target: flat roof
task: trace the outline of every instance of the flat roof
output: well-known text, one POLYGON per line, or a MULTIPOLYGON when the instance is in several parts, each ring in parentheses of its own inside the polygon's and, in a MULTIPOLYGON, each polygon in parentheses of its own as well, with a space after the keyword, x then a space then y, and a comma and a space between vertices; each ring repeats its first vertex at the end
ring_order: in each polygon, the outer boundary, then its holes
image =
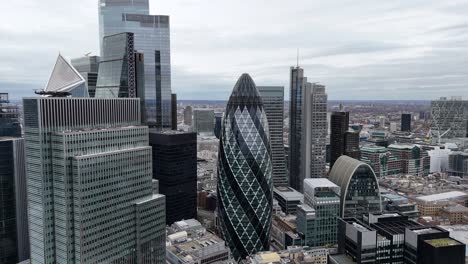
POLYGON ((388 148, 408 150, 408 149, 412 149, 416 146, 413 144, 392 144, 388 146, 388 148))
POLYGON ((463 197, 467 197, 468 199, 468 194, 464 192, 460 191, 450 191, 452 192, 448 192, 430 195, 417 197, 416 199, 423 201, 430 202, 438 201, 443 200, 447 200, 459 198, 463 197))
POLYGON ((468 212, 468 208, 464 206, 459 204, 456 204, 452 206, 448 206, 442 209, 445 211, 451 213, 461 213, 468 212))
POLYGON ((441 238, 439 239, 425 240, 425 242, 435 247, 444 247, 456 245, 461 245, 461 243, 451 238, 441 238))
POLYGON ((328 187, 335 188, 339 187, 337 185, 326 178, 309 178, 304 180, 304 185, 307 184, 314 187, 328 187))
POLYGON ((405 233, 405 229, 411 227, 418 227, 422 225, 418 223, 410 220, 397 220, 395 221, 384 221, 371 224, 371 226, 377 230, 377 231, 382 232, 385 234, 390 235, 404 234, 405 233))
POLYGON ((274 193, 278 194, 280 196, 284 199, 289 201, 290 200, 303 200, 304 196, 303 194, 297 191, 292 188, 288 187, 275 187, 274 189, 274 193))

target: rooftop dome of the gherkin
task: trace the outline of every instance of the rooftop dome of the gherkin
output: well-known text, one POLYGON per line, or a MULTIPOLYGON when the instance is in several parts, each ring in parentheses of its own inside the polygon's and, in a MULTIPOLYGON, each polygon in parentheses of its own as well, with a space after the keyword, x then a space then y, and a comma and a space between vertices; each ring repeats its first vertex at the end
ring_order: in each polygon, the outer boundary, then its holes
POLYGON ((231 106, 254 105, 263 105, 261 98, 254 82, 248 73, 243 73, 239 79, 234 87, 232 92, 228 103, 228 107, 231 106))

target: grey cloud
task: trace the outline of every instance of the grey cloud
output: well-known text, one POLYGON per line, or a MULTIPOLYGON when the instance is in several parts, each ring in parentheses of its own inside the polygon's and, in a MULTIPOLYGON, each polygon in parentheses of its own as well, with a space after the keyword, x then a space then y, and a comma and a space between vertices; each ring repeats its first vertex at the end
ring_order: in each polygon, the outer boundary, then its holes
MULTIPOLYGON (((404 0, 386 1, 364 0, 339 0, 321 1, 297 0, 293 6, 281 0, 200 1, 196 0, 150 0, 155 14, 167 14, 171 16, 172 71, 173 89, 180 99, 207 99, 226 100, 240 74, 249 71, 258 85, 284 85, 288 97, 289 83, 289 68, 296 64, 296 49, 300 48, 300 65, 304 68, 309 80, 324 83, 327 87, 330 99, 430 99, 445 95, 461 95, 468 99, 467 55, 468 51, 468 0, 439 1, 435 0, 404 0)), ((0 91, 9 91, 15 97, 31 95, 33 90, 44 86, 59 51, 69 59, 98 49, 98 29, 97 4, 95 0, 68 1, 58 0, 23 0, 4 3, 11 10, 23 10, 20 16, 13 12, 5 14, 0 18, 0 34, 2 38, 0 53, 0 91)))

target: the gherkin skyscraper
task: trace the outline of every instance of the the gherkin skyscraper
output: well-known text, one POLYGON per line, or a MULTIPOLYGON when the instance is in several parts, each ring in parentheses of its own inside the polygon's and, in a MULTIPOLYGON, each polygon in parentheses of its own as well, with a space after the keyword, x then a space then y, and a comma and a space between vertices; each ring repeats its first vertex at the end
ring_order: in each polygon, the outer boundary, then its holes
POLYGON ((249 74, 243 74, 237 82, 230 97, 223 122, 220 140, 218 163, 218 209, 221 225, 221 231, 236 260, 241 260, 260 251, 269 250, 272 208, 272 176, 271 153, 267 117, 264 111, 262 101, 255 84, 249 74))

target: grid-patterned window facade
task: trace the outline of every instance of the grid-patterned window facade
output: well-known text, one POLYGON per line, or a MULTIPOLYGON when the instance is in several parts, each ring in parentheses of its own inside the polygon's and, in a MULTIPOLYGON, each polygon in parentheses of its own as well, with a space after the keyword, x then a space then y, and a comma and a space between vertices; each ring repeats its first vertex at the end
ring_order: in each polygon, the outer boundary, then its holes
POLYGON ((31 263, 163 263, 163 261, 154 262, 155 259, 162 259, 165 253, 160 246, 165 244, 159 237, 164 234, 164 206, 155 206, 164 202, 164 196, 153 194, 151 149, 148 140, 148 128, 140 126, 140 99, 91 99, 69 98, 25 98, 24 103, 28 180, 29 222, 31 237, 31 263), (135 209, 147 203, 154 203, 153 209, 140 211, 135 209), (153 234, 147 234, 149 221, 153 226, 153 234), (151 261, 139 261, 144 259, 151 261))
POLYGON ((270 134, 270 140, 272 155, 272 174, 274 186, 288 186, 288 172, 286 166, 285 154, 283 138, 284 106, 284 87, 280 86, 257 86, 258 90, 262 98, 263 105, 267 116, 270 134))

